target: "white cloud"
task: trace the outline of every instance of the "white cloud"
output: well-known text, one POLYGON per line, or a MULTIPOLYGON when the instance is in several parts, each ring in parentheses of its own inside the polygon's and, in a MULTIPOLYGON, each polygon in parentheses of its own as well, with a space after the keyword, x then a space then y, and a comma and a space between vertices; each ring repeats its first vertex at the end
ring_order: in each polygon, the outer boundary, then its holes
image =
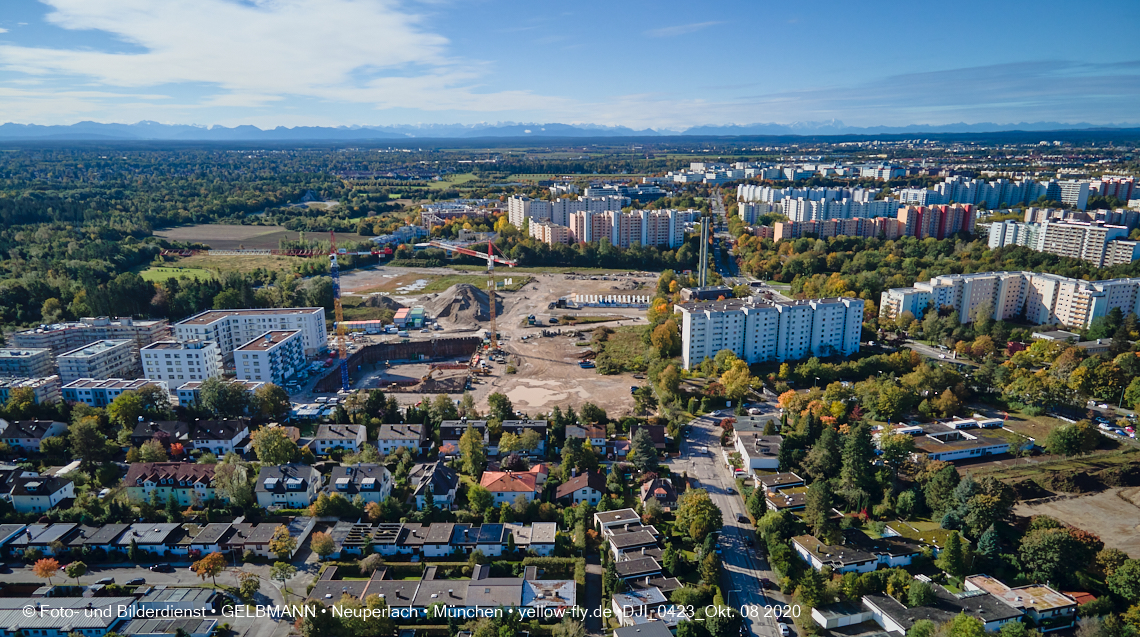
POLYGON ((722 21, 708 21, 706 22, 694 23, 672 26, 645 31, 644 35, 657 38, 664 37, 672 37, 691 33, 725 23, 722 21))
POLYGON ((2 28, 0 28, 0 34, 7 33, 8 31, 8 29, 2 28))
POLYGON ((421 27, 421 17, 401 10, 394 0, 252 0, 242 3, 225 0, 42 0, 53 8, 47 22, 68 30, 98 30, 112 35, 139 52, 120 52, 0 44, 0 69, 45 78, 78 78, 108 87, 135 88, 182 84, 216 87, 220 93, 209 100, 209 105, 232 106, 260 105, 291 96, 369 103, 379 108, 403 107, 430 110, 445 108, 491 111, 539 104, 539 98, 526 92, 486 94, 476 87, 478 62, 452 60, 446 53, 448 40, 421 27))

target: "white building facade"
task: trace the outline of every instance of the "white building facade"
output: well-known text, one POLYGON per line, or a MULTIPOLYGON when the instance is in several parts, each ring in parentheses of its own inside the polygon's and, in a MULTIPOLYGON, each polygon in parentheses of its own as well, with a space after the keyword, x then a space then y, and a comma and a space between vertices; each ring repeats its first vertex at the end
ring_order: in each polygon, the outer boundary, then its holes
POLYGON ((303 355, 312 357, 326 348, 328 335, 324 307, 305 308, 270 308, 206 311, 181 321, 174 326, 175 336, 179 341, 202 340, 211 340, 217 343, 221 356, 225 357, 241 346, 270 331, 299 331, 303 342, 303 355))
POLYGON ((724 349, 730 350, 747 363, 797 360, 814 356, 850 355, 858 351, 861 336, 864 302, 856 298, 840 298, 785 302, 765 301, 755 298, 680 304, 674 310, 682 314, 682 353, 684 369, 690 369, 724 349))
POLYGON ((185 342, 173 341, 161 341, 144 346, 140 351, 144 375, 148 379, 165 381, 171 386, 177 387, 189 381, 201 381, 222 375, 222 358, 217 343, 213 341, 190 340, 185 342))
POLYGON ((234 351, 234 356, 237 378, 244 381, 269 382, 282 386, 286 385, 286 379, 292 376, 306 364, 303 333, 298 330, 274 330, 262 334, 234 351))

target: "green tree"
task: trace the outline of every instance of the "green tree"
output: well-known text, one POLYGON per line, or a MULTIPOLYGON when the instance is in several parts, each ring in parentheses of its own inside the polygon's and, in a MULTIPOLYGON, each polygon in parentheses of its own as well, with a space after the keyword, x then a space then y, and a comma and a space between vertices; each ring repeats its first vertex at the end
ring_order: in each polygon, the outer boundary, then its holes
POLYGON ((834 498, 829 480, 817 480, 810 485, 807 492, 803 518, 814 536, 825 542, 830 543, 834 541, 838 530, 831 518, 834 505, 834 498))
POLYGON ((289 417, 292 407, 288 393, 278 385, 271 383, 267 383, 257 388, 254 392, 252 398, 253 409, 263 418, 275 421, 282 421, 289 417))
POLYGON ((938 566, 952 576, 956 577, 960 577, 965 574, 965 556, 960 534, 956 531, 951 531, 947 537, 946 545, 942 550, 938 559, 938 566))
POLYGON ((825 427, 820 436, 801 464, 804 472, 815 481, 829 479, 837 475, 841 466, 841 455, 838 432, 832 428, 825 427))
POLYGON ((234 418, 244 416, 249 412, 252 405, 251 396, 241 384, 221 381, 217 377, 204 380, 199 389, 199 404, 202 409, 216 418, 234 418))
POLYGON ((468 487, 467 494, 469 508, 473 513, 482 514, 492 506, 493 496, 486 488, 478 484, 473 484, 468 487))
POLYGON ((675 527, 685 533, 696 542, 701 542, 711 533, 719 530, 723 526, 722 512, 712 501, 707 491, 703 489, 688 489, 679 498, 675 521, 675 527))
POLYGON ((654 442, 647 428, 639 426, 631 441, 627 460, 642 472, 654 471, 658 465, 658 453, 654 442))
POLYGON ((289 532, 288 528, 284 525, 278 525, 275 529, 273 534, 268 544, 269 551, 277 556, 279 560, 283 562, 290 559, 296 550, 297 546, 296 540, 289 532))
POLYGON ((253 602, 260 589, 260 577, 254 573, 243 571, 238 571, 239 591, 239 596, 242 601, 248 604, 253 602))
POLYGON ((950 623, 948 633, 948 637, 985 637, 986 634, 982 620, 973 616, 960 613, 950 623))
POLYGON ((141 462, 166 462, 168 459, 168 454, 162 443, 155 439, 151 439, 143 443, 140 448, 140 458, 141 462))
POLYGON ((1140 602, 1140 560, 1134 559, 1129 559, 1116 568, 1111 575, 1107 578, 1106 583, 1111 591, 1130 603, 1140 602))
POLYGON ((935 601, 935 597, 933 589, 928 583, 920 580, 916 580, 909 585, 907 604, 908 607, 917 607, 930 605, 935 601))
POLYGON ((498 392, 488 395, 488 405, 490 410, 487 417, 500 422, 515 419, 513 404, 505 394, 498 392))
POLYGON ((921 619, 914 622, 911 627, 906 633, 906 637, 934 637, 937 627, 932 620, 921 619))
POLYGON ((88 569, 86 564, 81 561, 75 561, 65 566, 65 572, 68 577, 74 579, 77 587, 80 585, 79 578, 86 574, 88 569))
POLYGON ((103 462, 110 458, 111 453, 107 438, 102 432, 97 417, 88 416, 81 418, 71 426, 69 433, 69 442, 75 458, 81 461, 81 468, 89 471, 92 465, 103 462))
POLYGON ((289 438, 282 427, 262 427, 252 434, 251 441, 259 461, 265 465, 282 465, 292 462, 299 457, 300 451, 296 443, 289 438))
POLYGON ((486 454, 482 434, 472 426, 469 425, 467 429, 462 435, 459 442, 460 459, 465 473, 477 479, 482 473, 486 463, 486 454))
POLYGON ((285 583, 295 575, 297 571, 296 567, 288 562, 282 561, 278 561, 273 564, 270 570, 270 578, 281 582, 283 591, 287 597, 289 591, 285 587, 285 583))
POLYGON ((861 424, 852 429, 847 438, 842 455, 842 468, 840 474, 840 490, 846 499, 851 509, 859 509, 866 502, 873 484, 871 463, 875 456, 869 425, 861 424))
POLYGON ((1068 564, 1071 557, 1078 550, 1072 537, 1066 529, 1043 529, 1027 533, 1023 538, 1017 555, 1025 578, 1038 583, 1062 583, 1068 575, 1068 564))

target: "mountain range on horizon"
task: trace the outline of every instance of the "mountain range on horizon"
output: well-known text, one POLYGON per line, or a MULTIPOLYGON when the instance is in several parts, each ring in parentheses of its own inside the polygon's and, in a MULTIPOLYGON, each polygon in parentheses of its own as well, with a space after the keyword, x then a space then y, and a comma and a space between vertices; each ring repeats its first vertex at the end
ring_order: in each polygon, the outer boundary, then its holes
POLYGON ((319 141, 406 141, 418 139, 537 138, 634 138, 690 136, 712 137, 773 136, 931 134, 1099 130, 1103 131, 1139 129, 1139 123, 1099 125, 1084 123, 1043 122, 1008 124, 991 123, 857 127, 849 126, 837 120, 819 122, 767 123, 693 126, 682 130, 654 129, 636 130, 628 127, 587 124, 529 124, 508 122, 491 124, 442 124, 375 126, 311 127, 304 126, 263 129, 250 125, 232 127, 167 124, 150 121, 126 124, 85 121, 69 125, 43 125, 7 123, 0 125, 0 141, 319 141))

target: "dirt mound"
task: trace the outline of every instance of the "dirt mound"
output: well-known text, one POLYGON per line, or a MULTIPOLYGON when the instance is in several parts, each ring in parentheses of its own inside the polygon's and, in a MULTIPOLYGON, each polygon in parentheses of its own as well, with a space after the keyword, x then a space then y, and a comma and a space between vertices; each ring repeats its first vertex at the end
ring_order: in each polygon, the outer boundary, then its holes
POLYGON ((403 308, 405 306, 389 296, 379 294, 375 294, 370 296, 365 300, 364 305, 368 307, 396 310, 403 308))
POLYGON ((1045 488, 1055 492, 1076 493, 1088 493, 1102 490, 1106 487, 1094 476, 1087 474, 1075 474, 1059 471, 1053 471, 1045 475, 1039 482, 1045 488))
MULTIPOLYGON (((463 283, 452 286, 424 304, 426 312, 437 319, 441 324, 460 325, 470 325, 477 322, 489 321, 488 294, 484 291, 472 285, 463 283)), ((502 301, 497 299, 496 311, 499 316, 502 312, 502 301)))
POLYGON ((1035 481, 1031 479, 1027 479, 1011 485, 1017 496, 1018 500, 1027 500, 1052 496, 1056 494, 1044 488, 1035 481))

